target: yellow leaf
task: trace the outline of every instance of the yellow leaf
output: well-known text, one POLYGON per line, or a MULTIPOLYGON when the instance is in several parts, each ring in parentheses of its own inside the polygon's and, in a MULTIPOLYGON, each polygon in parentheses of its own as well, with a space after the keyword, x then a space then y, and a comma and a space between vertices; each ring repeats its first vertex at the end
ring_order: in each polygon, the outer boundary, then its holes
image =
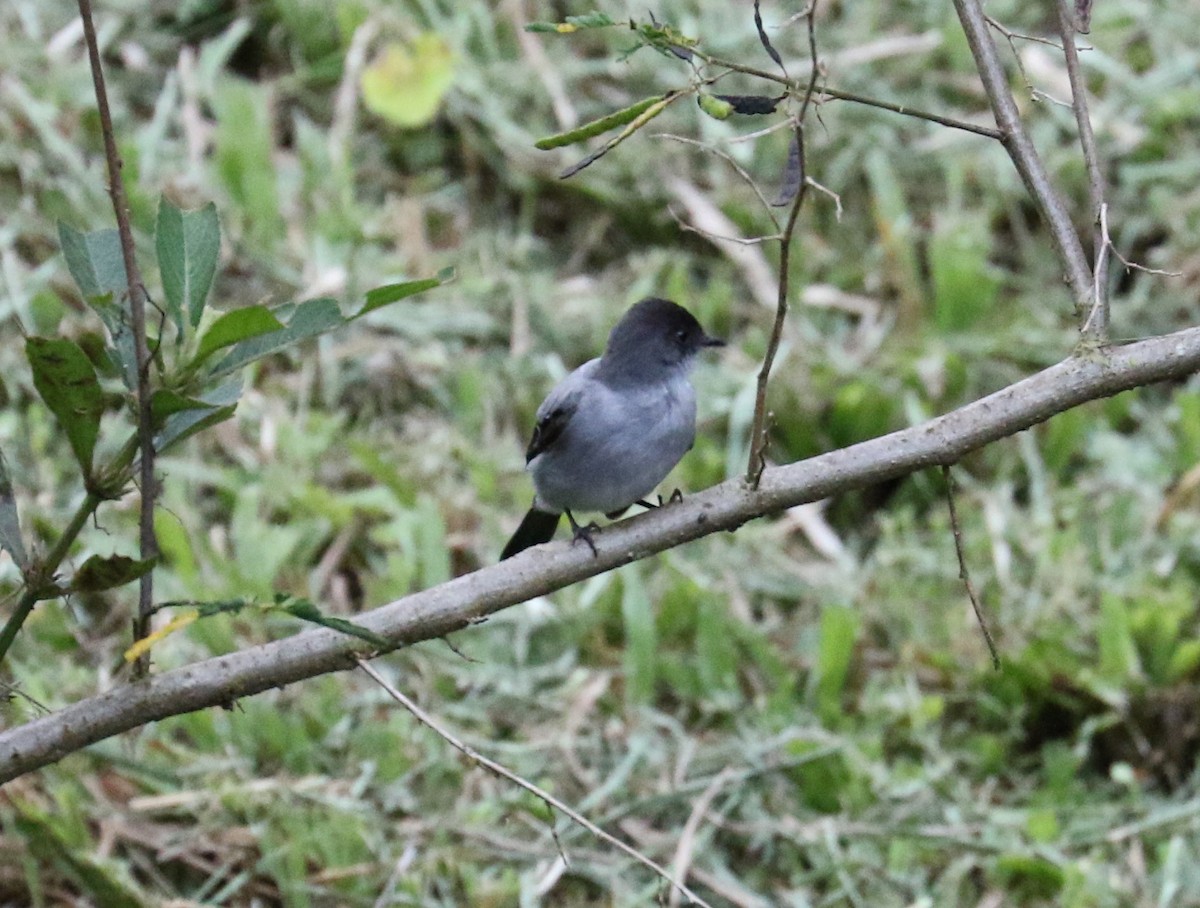
POLYGON ((200 613, 195 609, 190 609, 182 612, 160 629, 133 643, 124 653, 124 658, 127 663, 134 662, 160 640, 195 621, 200 613))
POLYGON ((402 128, 414 128, 424 126, 432 120, 454 79, 455 54, 442 38, 431 32, 424 32, 409 43, 388 43, 362 73, 361 86, 364 105, 375 114, 402 128))

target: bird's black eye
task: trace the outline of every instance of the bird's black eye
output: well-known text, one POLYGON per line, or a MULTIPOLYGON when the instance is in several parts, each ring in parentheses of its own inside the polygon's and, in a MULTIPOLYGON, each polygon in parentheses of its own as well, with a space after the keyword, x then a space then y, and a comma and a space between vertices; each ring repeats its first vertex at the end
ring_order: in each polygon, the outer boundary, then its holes
POLYGON ((687 337, 687 333, 686 329, 680 329, 675 332, 675 337, 678 342, 682 344, 686 341, 687 337))

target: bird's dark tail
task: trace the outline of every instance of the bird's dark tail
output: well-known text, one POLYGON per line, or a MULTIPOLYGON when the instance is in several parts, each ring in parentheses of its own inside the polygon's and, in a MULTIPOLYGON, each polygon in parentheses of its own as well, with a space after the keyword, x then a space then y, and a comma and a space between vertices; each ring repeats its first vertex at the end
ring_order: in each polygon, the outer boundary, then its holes
POLYGON ((536 508, 531 508, 501 553, 500 560, 504 560, 532 546, 548 542, 554 537, 561 515, 540 510, 536 508))

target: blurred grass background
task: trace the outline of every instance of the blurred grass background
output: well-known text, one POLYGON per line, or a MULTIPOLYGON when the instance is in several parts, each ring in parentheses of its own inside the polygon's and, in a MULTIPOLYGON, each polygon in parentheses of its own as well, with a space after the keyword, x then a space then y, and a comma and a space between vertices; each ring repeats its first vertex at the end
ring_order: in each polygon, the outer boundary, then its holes
MULTIPOLYGON (((460 635, 381 659, 381 669, 467 740, 669 866, 694 805, 707 802, 689 858, 692 885, 715 905, 1200 905, 1198 590, 1200 586, 1200 381, 1095 402, 971 456, 956 470, 968 560, 999 637, 1004 668, 992 670, 959 579, 940 477, 932 472, 747 525, 508 611, 460 635)), ((622 27, 564 37, 525 34, 523 24, 592 8, 504 1, 110 0, 96 12, 137 232, 148 268, 157 195, 191 206, 217 201, 225 243, 215 293, 221 307, 331 293, 351 305, 370 287, 455 266, 458 281, 253 371, 236 417, 163 462, 158 597, 206 599, 287 590, 346 616, 492 562, 530 498, 521 456, 536 405, 557 378, 601 349, 608 329, 628 304, 650 293, 680 300, 732 345, 699 370, 700 438, 671 481, 694 491, 743 470, 756 367, 771 324, 757 265, 731 259, 677 224, 722 214, 748 236, 771 232, 753 194, 724 161, 658 132, 717 142, 772 194, 786 154, 786 132, 730 144, 771 119, 711 120, 686 102, 569 182, 554 176, 582 151, 535 152, 535 139, 687 82, 685 65, 644 50, 622 61, 622 27), (359 76, 393 43, 400 109, 429 120, 403 129, 362 105, 359 76)), ((670 898, 658 880, 561 819, 553 823, 571 864, 562 869, 545 805, 467 763, 354 672, 158 723, 9 784, 0 795, 0 903, 15 905, 643 905, 670 898)), ((1064 357, 1076 339, 1070 304, 1045 233, 1005 154, 989 141, 872 109, 830 102, 808 128, 810 174, 841 197, 811 196, 797 232, 796 295, 772 389, 774 461, 792 461, 926 419, 1064 357)), ((91 230, 111 223, 94 103, 73 5, 14 0, 0 8, 0 320, 0 439, 18 488, 26 532, 44 548, 81 494, 66 445, 35 397, 19 334, 96 331, 57 253, 56 220, 91 230)), ((1094 120, 1111 181, 1111 232, 1124 256, 1180 277, 1114 272, 1113 336, 1135 338, 1198 323, 1200 272, 1200 54, 1188 5, 1138 1, 1097 5, 1086 66, 1094 120)), ((831 85, 980 122, 991 120, 949 4, 822 3, 818 37, 831 85)), ((133 589, 39 605, 5 665, 3 723, 12 726, 110 685, 127 641, 133 589)), ((1087 237, 1085 181, 1062 67, 1052 47, 1019 42, 1025 74, 1050 100, 1013 81, 1031 130, 1087 237)), ((766 68, 748 5, 666 1, 653 12, 721 56, 766 68)), ((245 614, 202 621, 154 649, 160 670, 296 632, 295 621, 245 614)), ((74 555, 134 551, 136 498, 109 504, 74 555)), ((793 76, 804 71, 804 27, 768 3, 763 14, 793 76)), ((1051 9, 997 1, 987 11, 1016 31, 1050 34, 1051 9)), ((722 92, 771 91, 732 75, 722 92)), ((647 16, 640 6, 607 5, 614 19, 647 16)), ((0 581, 10 591, 19 578, 5 558, 0 581)))

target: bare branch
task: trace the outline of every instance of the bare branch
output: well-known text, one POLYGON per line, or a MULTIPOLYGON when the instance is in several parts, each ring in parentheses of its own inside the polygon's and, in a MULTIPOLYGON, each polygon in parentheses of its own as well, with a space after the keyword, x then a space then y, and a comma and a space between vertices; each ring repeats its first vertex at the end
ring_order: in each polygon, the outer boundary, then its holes
POLYGON ((596 836, 650 869, 693 903, 708 908, 712 907, 655 861, 608 833, 553 795, 495 761, 481 754, 459 739, 384 678, 362 657, 355 657, 358 666, 422 724, 434 732, 476 764, 532 794, 596 836))
MULTIPOLYGON (((158 551, 153 522, 156 485, 154 474, 153 424, 151 410, 149 380, 150 355, 147 344, 145 312, 146 299, 144 285, 137 265, 122 174, 123 165, 117 149, 93 20, 90 0, 78 0, 96 97, 110 184, 109 189, 115 213, 125 269, 129 285, 131 327, 134 336, 137 367, 137 420, 140 454, 139 477, 140 499, 139 533, 141 559, 146 560, 157 558, 158 551)), ((141 639, 149 635, 153 603, 153 571, 142 574, 139 583, 139 607, 133 626, 133 640, 141 639)), ((149 655, 138 658, 134 667, 135 675, 141 677, 149 672, 149 655)))
POLYGON ((988 625, 980 600, 970 576, 965 555, 962 534, 955 502, 955 485, 950 465, 942 464, 942 470, 952 532, 959 568, 959 577, 963 582, 988 649, 995 669, 1000 669, 1000 662, 996 646, 988 625))
MULTIPOLYGON (((766 470, 756 491, 739 477, 661 508, 626 519, 596 535, 597 555, 567 542, 536 547, 513 558, 406 597, 362 615, 357 622, 399 647, 434 639, 483 621, 492 613, 715 532, 733 530, 752 519, 908 474, 926 467, 956 462, 969 452, 1016 433, 1085 402, 1158 381, 1178 379, 1200 371, 1200 326, 1123 346, 1086 351, 975 402, 924 423, 801 462, 766 470)), ((352 668, 365 643, 325 628, 302 632, 293 637, 202 661, 84 699, 57 712, 0 733, 0 784, 111 736, 166 717, 218 705, 325 673, 352 668)))
POLYGON ((1001 140, 1027 188, 1042 212, 1074 298, 1075 306, 1081 322, 1087 317, 1092 296, 1092 273, 1065 205, 1052 184, 1036 149, 1024 128, 989 30, 989 25, 978 0, 953 0, 979 72, 983 86, 1001 133, 1001 140))
POLYGON ((1109 320, 1109 303, 1107 281, 1107 251, 1104 232, 1101 227, 1101 213, 1106 201, 1106 189, 1095 138, 1088 111, 1086 86, 1081 71, 1078 51, 1075 41, 1075 15, 1072 0, 1057 0, 1058 15, 1065 62, 1072 93, 1072 104, 1079 132, 1079 139, 1088 175, 1089 208, 1094 229, 1093 238, 1093 294, 1083 332, 1084 336, 1103 343, 1107 339, 1109 320))

